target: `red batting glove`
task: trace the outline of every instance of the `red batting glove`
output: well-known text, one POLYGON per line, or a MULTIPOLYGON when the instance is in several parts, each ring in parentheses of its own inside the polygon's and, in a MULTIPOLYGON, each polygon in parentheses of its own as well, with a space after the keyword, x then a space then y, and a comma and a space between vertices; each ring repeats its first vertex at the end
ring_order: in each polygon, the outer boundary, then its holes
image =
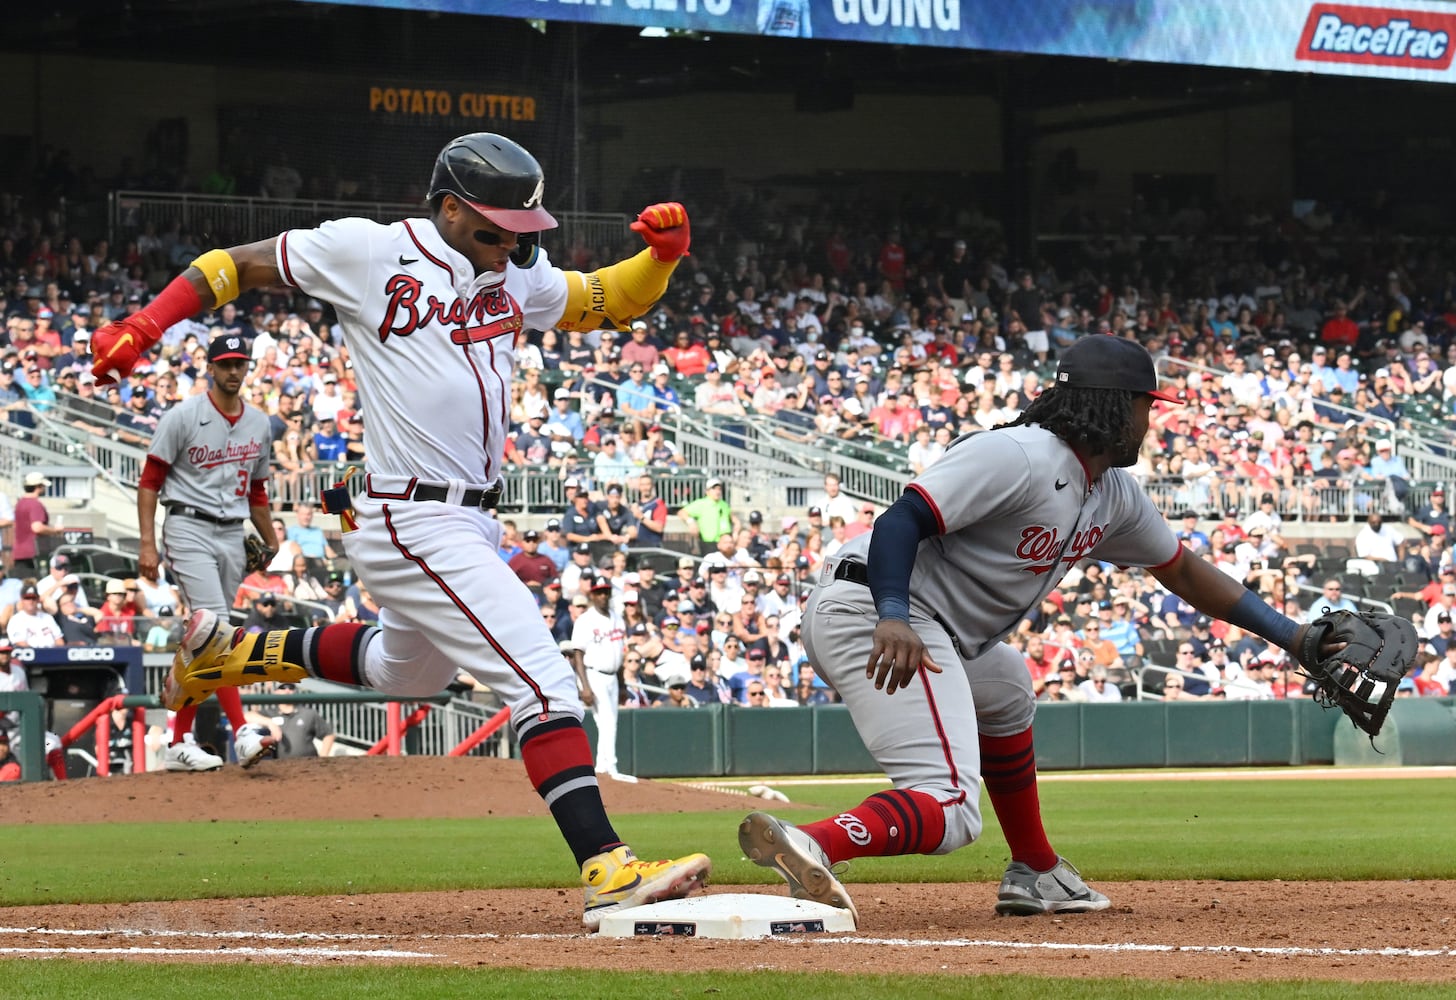
POLYGON ((641 234, 652 249, 653 258, 661 262, 672 262, 688 254, 691 238, 690 227, 686 209, 679 202, 653 204, 644 209, 630 228, 641 234))
POLYGON ((144 312, 140 312, 102 328, 94 335, 92 343, 93 360, 92 371, 99 385, 111 384, 130 374, 142 355, 160 341, 163 332, 155 320, 144 312))

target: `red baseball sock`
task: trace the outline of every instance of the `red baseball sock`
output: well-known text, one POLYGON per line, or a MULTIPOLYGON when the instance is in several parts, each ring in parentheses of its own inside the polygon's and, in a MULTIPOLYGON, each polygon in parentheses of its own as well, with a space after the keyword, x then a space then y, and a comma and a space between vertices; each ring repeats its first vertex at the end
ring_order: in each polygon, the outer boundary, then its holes
POLYGON ((1057 855, 1050 845, 1042 823, 1037 786, 1032 730, 1028 728, 1022 733, 1007 737, 993 737, 982 734, 979 739, 982 762, 982 779, 1014 861, 1025 863, 1037 871, 1048 871, 1057 864, 1057 855))
POLYGON ((862 857, 933 853, 944 839, 945 823, 943 808, 933 796, 915 790, 892 789, 868 797, 860 806, 834 817, 802 826, 820 845, 832 862, 862 857))
POLYGON ((215 695, 233 731, 237 732, 246 722, 239 689, 232 687, 222 687, 215 690, 215 695))
POLYGON ((580 867, 590 858, 623 845, 607 816, 593 768, 591 747, 581 723, 574 718, 562 717, 534 726, 521 735, 521 756, 530 781, 546 803, 580 867))
POLYGON ((362 653, 363 642, 371 627, 361 623, 337 623, 310 630, 292 630, 284 645, 284 658, 286 662, 302 664, 310 673, 322 679, 365 687, 362 653), (304 637, 312 638, 308 657, 304 656, 304 637))
POLYGON ((175 745, 184 741, 186 735, 192 731, 193 723, 198 710, 196 705, 191 705, 177 710, 174 719, 174 724, 169 745, 175 745))

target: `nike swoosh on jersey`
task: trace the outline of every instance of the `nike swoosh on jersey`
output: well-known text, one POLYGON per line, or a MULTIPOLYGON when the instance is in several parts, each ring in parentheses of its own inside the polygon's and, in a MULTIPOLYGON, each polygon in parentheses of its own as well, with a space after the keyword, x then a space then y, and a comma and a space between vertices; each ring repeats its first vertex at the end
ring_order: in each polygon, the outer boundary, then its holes
POLYGON ((210 419, 208 420, 200 420, 199 423, 200 426, 205 426, 211 423, 210 419))
POLYGON ((398 262, 400 266, 407 266, 412 264, 418 262, 418 258, 407 258, 402 255, 398 256, 398 262))
POLYGON ((1059 491, 1063 490, 1070 482, 1058 479, 1055 483, 1055 489, 1059 491))

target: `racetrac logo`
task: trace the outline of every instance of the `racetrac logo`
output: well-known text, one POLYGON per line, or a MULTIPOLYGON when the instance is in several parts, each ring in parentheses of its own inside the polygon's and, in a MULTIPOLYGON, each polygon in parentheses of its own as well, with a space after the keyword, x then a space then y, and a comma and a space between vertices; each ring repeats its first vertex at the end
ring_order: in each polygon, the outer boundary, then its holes
POLYGON ((1402 67, 1431 70, 1446 70, 1453 60, 1452 35, 1456 30, 1456 14, 1438 14, 1336 4, 1315 4, 1311 9, 1295 53, 1296 60, 1402 67))

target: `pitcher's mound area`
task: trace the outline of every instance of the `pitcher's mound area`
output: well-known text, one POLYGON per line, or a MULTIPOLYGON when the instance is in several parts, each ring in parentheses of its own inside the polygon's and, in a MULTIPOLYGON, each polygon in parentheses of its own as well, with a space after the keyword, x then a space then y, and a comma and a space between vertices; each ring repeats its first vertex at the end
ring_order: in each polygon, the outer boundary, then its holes
MULTIPOLYGON (((212 773, 155 773, 7 786, 0 824, 107 823, 235 819, 238 802, 267 801, 271 814, 297 820, 340 820, 386 818, 476 818, 490 816, 550 816, 519 761, 480 757, 345 757, 263 761, 248 771, 232 764, 212 773)), ((752 799, 665 782, 627 783, 602 778, 603 801, 611 814, 693 812, 718 809, 746 811, 752 799)))

